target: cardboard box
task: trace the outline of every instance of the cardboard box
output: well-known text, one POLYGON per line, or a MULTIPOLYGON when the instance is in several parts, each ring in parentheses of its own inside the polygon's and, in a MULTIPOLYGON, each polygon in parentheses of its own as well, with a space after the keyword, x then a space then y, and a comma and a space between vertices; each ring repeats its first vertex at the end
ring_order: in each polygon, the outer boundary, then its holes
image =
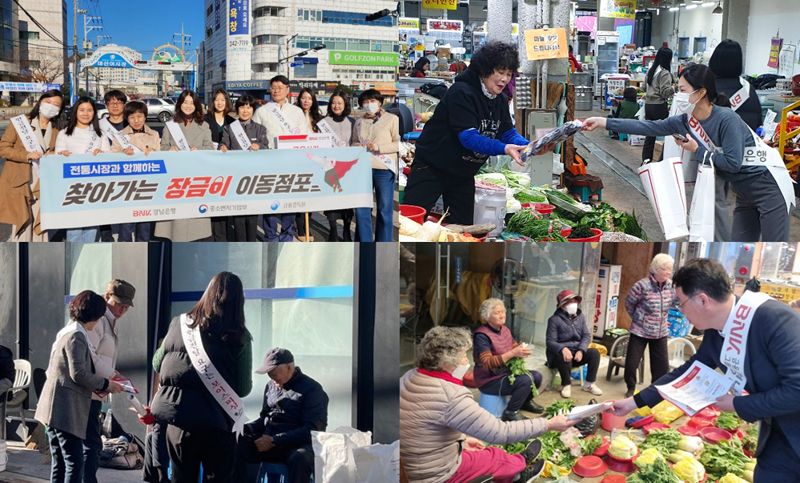
POLYGON ((619 293, 621 281, 622 265, 599 265, 598 276, 597 289, 595 293, 594 308, 592 323, 592 328, 593 338, 602 339, 606 330, 616 327, 619 305, 619 293))
POLYGON ((663 157, 664 143, 663 141, 656 141, 655 143, 653 157, 656 160, 662 160, 663 157))

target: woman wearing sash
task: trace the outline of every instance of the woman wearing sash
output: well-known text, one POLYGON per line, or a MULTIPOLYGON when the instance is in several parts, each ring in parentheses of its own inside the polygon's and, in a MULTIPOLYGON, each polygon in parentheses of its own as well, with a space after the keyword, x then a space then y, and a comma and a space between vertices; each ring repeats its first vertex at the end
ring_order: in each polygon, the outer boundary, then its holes
POLYGON ((0 142, 0 155, 5 161, 0 177, 0 222, 13 225, 11 241, 25 242, 38 241, 46 241, 46 235, 41 230, 39 224, 39 173, 38 164, 41 157, 54 152, 58 130, 54 124, 63 111, 63 97, 59 90, 51 90, 44 93, 27 116, 28 124, 19 127, 35 137, 34 141, 29 146, 19 134, 13 124, 6 129, 0 142), (29 149, 37 147, 42 151, 29 149))
POLYGON ((364 116, 356 120, 353 129, 352 145, 365 147, 372 156, 372 176, 377 206, 375 235, 373 239, 372 226, 372 208, 356 208, 357 230, 359 242, 388 242, 393 240, 393 200, 398 168, 399 138, 399 118, 383 109, 384 97, 376 89, 368 89, 359 95, 359 105, 365 112, 364 116))
MULTIPOLYGON (((211 134, 208 124, 204 121, 203 108, 199 98, 195 92, 187 90, 182 92, 176 103, 176 111, 173 123, 168 123, 162 134, 161 151, 200 150, 214 150, 211 134)), ((207 239, 212 236, 210 218, 196 218, 194 219, 180 219, 168 221, 161 221, 156 223, 155 233, 156 237, 167 238, 174 242, 197 241, 207 239)))
MULTIPOLYGON (((308 87, 301 89, 297 98, 296 104, 304 113, 308 127, 308 133, 316 133, 320 132, 317 126, 317 124, 323 117, 320 111, 318 102, 316 97, 308 87)), ((299 237, 302 238, 306 236, 306 232, 305 213, 297 213, 295 217, 295 224, 297 228, 299 237)))
POLYGON ((216 148, 221 142, 226 127, 235 120, 230 114, 234 110, 229 96, 224 89, 218 89, 214 91, 213 100, 211 108, 204 118, 211 132, 212 141, 216 148))
MULTIPOLYGON (((231 150, 245 150, 256 151, 267 148, 268 144, 267 133, 265 127, 253 121, 253 115, 255 108, 255 98, 250 95, 244 95, 236 101, 236 108, 238 120, 226 126, 221 140, 219 149, 224 152, 231 150), (247 138, 248 146, 241 146, 245 139, 240 140, 241 135, 247 138)), ((227 237, 227 241, 244 242, 257 242, 258 215, 244 215, 240 216, 225 217, 225 223, 229 230, 227 237)))
POLYGON ((201 463, 205 482, 226 483, 230 481, 235 457, 236 431, 240 431, 247 420, 241 398, 249 394, 252 388, 252 337, 245 326, 243 285, 239 277, 229 272, 220 272, 212 278, 200 300, 188 312, 173 319, 163 343, 164 354, 160 374, 160 387, 152 403, 152 413, 158 422, 168 425, 166 430, 168 450, 173 466, 172 482, 197 482, 201 463))
MULTIPOLYGON (((673 79, 671 72, 672 50, 666 47, 662 47, 657 51, 655 60, 649 69, 646 77, 645 120, 659 120, 666 119, 669 115, 668 103, 674 94, 673 79)), ((642 151, 642 161, 651 160, 654 152, 655 136, 647 136, 645 140, 642 151)))
POLYGON ((680 113, 660 121, 641 121, 593 117, 586 120, 584 130, 591 131, 598 128, 633 134, 659 136, 676 135, 685 136, 686 142, 675 138, 680 147, 694 154, 695 159, 702 163, 712 163, 719 178, 731 182, 736 199, 733 221, 732 239, 743 242, 770 241, 789 241, 789 213, 794 203, 793 185, 785 166, 777 151, 765 145, 729 106, 728 98, 717 93, 714 73, 706 65, 694 64, 684 69, 679 80, 679 93, 675 95, 673 103, 680 113))
POLYGON ((122 385, 97 375, 94 370, 92 348, 89 343, 88 334, 106 312, 106 301, 97 293, 87 290, 78 294, 69 305, 70 323, 58 333, 52 347, 46 374, 47 378, 38 401, 35 418, 46 426, 51 455, 51 482, 64 483, 80 483, 83 478, 83 444, 88 423, 93 392, 117 393, 122 391, 122 385))
MULTIPOLYGON (((79 161, 91 161, 85 155, 94 156, 102 152, 110 152, 110 143, 108 138, 104 136, 99 126, 96 105, 91 97, 81 97, 71 109, 68 123, 66 128, 57 134, 55 150, 57 154, 65 156, 73 156, 79 161)), ((66 241, 90 243, 96 241, 99 229, 98 225, 84 228, 67 229, 66 241)))
MULTIPOLYGON (((131 101, 124 107, 123 117, 126 127, 119 132, 126 137, 130 144, 146 155, 159 150, 161 141, 158 133, 145 124, 148 110, 146 103, 139 101, 131 101)), ((142 222, 140 223, 125 223, 119 225, 118 242, 133 242, 135 233, 135 241, 140 242, 150 241, 152 234, 153 222, 142 222)), ((123 152, 128 155, 133 155, 135 151, 132 147, 124 148, 117 140, 113 140, 111 152, 123 152)))
MULTIPOLYGON (((344 91, 337 90, 330 96, 327 116, 317 124, 321 132, 333 134, 337 144, 341 147, 349 146, 351 141, 354 121, 351 114, 350 100, 344 91)), ((330 229, 327 241, 339 241, 337 219, 341 218, 343 222, 343 231, 341 240, 347 242, 352 241, 350 229, 354 214, 354 209, 326 211, 324 213, 328 220, 330 229)))
POLYGON ((696 354, 683 364, 632 397, 615 401, 614 408, 617 415, 622 416, 639 407, 653 407, 663 399, 655 385, 669 385, 683 376, 696 361, 711 369, 723 372, 731 384, 731 389, 719 398, 709 398, 721 411, 733 411, 747 422, 760 422, 754 483, 795 482, 800 471, 800 352, 800 316, 788 306, 764 294, 745 291, 739 299, 734 295, 729 276, 723 265, 714 260, 697 259, 689 262, 678 270, 673 280, 679 307, 691 323, 705 334, 696 354))

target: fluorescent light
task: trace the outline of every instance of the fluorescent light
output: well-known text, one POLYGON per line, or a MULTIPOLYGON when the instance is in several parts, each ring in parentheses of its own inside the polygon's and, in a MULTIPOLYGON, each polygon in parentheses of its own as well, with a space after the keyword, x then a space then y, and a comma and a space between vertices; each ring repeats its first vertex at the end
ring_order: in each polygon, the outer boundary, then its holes
POLYGON ((705 2, 700 6, 705 7, 711 7, 715 6, 715 3, 713 2, 705 2))
POLYGON ((676 12, 680 10, 679 7, 672 7, 668 9, 670 10, 668 11, 672 12, 676 12))
POLYGON ((688 10, 696 9, 698 6, 697 4, 693 4, 691 5, 687 5, 685 8, 688 10))

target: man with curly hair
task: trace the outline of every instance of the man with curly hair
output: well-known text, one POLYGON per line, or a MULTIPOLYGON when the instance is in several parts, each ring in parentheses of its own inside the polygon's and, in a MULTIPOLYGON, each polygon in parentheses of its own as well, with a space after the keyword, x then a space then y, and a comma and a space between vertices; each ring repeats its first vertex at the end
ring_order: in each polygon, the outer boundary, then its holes
POLYGON ((519 67, 518 52, 516 45, 494 41, 488 43, 475 54, 467 70, 456 78, 454 85, 449 89, 425 127, 417 144, 415 159, 405 192, 405 203, 420 206, 429 210, 442 195, 445 207, 449 210, 448 223, 469 225, 473 223, 474 207, 474 176, 490 156, 506 154, 522 165, 520 154, 529 142, 515 130, 509 109, 508 98, 503 92, 519 67))

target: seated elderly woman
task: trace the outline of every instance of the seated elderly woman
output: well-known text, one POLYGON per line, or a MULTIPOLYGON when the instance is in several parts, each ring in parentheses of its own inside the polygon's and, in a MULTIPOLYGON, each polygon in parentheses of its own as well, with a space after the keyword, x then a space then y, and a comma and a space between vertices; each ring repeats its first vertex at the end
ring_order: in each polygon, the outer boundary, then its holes
POLYGON ((492 477, 495 482, 510 482, 520 473, 525 481, 539 473, 543 466, 543 461, 537 459, 541 444, 535 440, 521 455, 511 455, 498 447, 488 447, 483 443, 504 444, 528 440, 548 431, 562 431, 575 424, 564 416, 558 416, 548 420, 542 418, 503 422, 480 407, 473 397, 471 391, 463 386, 461 379, 470 366, 467 353, 471 347, 470 333, 461 328, 434 327, 425 334, 418 349, 417 368, 409 371, 400 379, 400 424, 401 460, 410 481, 427 483, 464 482, 483 476, 492 477))
POLYGON ((600 360, 600 355, 597 349, 587 347, 591 341, 591 331, 588 326, 585 318, 579 307, 582 298, 570 290, 562 290, 557 296, 557 308, 555 312, 548 320, 546 336, 546 351, 548 366, 558 370, 561 378, 561 395, 565 398, 571 397, 571 368, 588 365, 588 372, 583 390, 598 396, 603 394, 602 390, 595 384, 600 360))
POLYGON ((506 310, 502 299, 490 298, 482 303, 480 309, 481 326, 474 331, 473 340, 473 357, 475 362, 474 377, 475 383, 481 392, 493 395, 512 396, 502 416, 502 420, 516 420, 524 418, 518 413, 520 409, 536 413, 542 413, 544 409, 533 401, 532 386, 540 387, 543 378, 539 372, 531 371, 527 374, 515 377, 513 384, 509 382, 510 371, 506 362, 516 357, 527 357, 532 353, 526 346, 514 341, 510 330, 506 325, 506 310))

